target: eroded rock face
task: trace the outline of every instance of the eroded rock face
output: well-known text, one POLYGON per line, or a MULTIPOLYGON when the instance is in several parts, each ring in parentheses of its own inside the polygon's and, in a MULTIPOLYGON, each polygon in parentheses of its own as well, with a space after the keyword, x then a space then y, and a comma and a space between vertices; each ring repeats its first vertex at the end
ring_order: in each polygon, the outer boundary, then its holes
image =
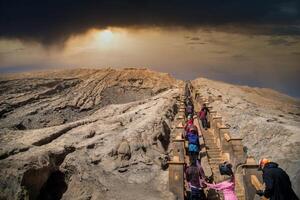
MULTIPOLYGON (((177 111, 176 99, 182 92, 183 84, 167 75, 145 70, 128 69, 124 70, 98 70, 83 69, 77 70, 56 71, 17 75, 0 76, 0 199, 73 199, 83 200, 114 199, 173 199, 167 188, 168 172, 166 171, 170 148, 170 135, 172 131, 174 115, 177 111)), ((249 154, 258 158, 262 156, 269 157, 278 162, 289 174, 295 187, 300 185, 299 157, 300 153, 299 124, 299 103, 293 99, 269 90, 262 90, 236 86, 202 79, 192 82, 205 96, 211 96, 212 105, 224 118, 224 122, 231 126, 231 133, 244 138, 244 145, 248 147, 249 154)))
POLYGON ((161 168, 169 151, 168 142, 176 109, 176 99, 180 93, 181 83, 166 75, 144 70, 73 70, 61 72, 51 72, 38 74, 9 77, 1 81, 1 115, 0 124, 1 128, 0 141, 0 199, 122 199, 170 199, 174 197, 167 190, 168 173, 161 168))
POLYGON ((120 158, 122 160, 129 160, 131 157, 131 151, 129 143, 126 139, 122 139, 121 143, 118 145, 117 154, 120 158))
POLYGON ((197 90, 204 96, 210 100, 214 110, 221 114, 224 124, 230 125, 230 132, 233 136, 242 137, 244 145, 247 146, 248 154, 253 156, 258 160, 262 157, 267 157, 278 163, 284 169, 288 172, 295 190, 300 197, 300 194, 300 143, 300 101, 269 89, 264 89, 252 88, 244 86, 238 86, 210 80, 202 78, 193 81, 192 83, 197 90))
POLYGON ((143 69, 130 69, 122 70, 106 69, 102 70, 84 69, 71 70, 44 72, 39 73, 4 76, 0 77, 0 128, 13 128, 19 130, 33 129, 45 127, 49 127, 75 121, 91 114, 102 107, 111 104, 120 104, 148 98, 168 89, 176 86, 177 82, 167 74, 158 73, 143 69))

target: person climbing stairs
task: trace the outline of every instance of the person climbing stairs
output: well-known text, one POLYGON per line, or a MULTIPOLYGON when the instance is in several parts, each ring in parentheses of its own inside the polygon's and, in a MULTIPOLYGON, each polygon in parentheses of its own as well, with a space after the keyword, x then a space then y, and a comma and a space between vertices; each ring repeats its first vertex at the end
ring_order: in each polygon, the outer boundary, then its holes
MULTIPOLYGON (((174 142, 177 149, 173 151, 177 161, 171 161, 169 167, 169 172, 170 190, 177 194, 178 199, 187 199, 191 192, 191 188, 189 186, 185 172, 186 168, 190 165, 190 157, 188 151, 188 142, 185 137, 186 123, 185 117, 189 117, 189 124, 191 118, 190 113, 186 114, 186 105, 191 105, 191 103, 196 110, 200 110, 196 100, 192 98, 193 93, 188 83, 185 88, 190 90, 184 94, 187 94, 181 96, 179 111, 181 116, 177 118, 182 122, 176 127, 184 133, 182 134, 177 134, 176 138, 174 142), (184 156, 181 160, 178 156, 180 152, 184 152, 184 156), (173 184, 182 184, 182 191, 181 186, 173 184), (182 196, 179 191, 183 192, 182 196), (178 144, 181 143, 182 145, 178 144), (176 175, 173 177, 171 176, 176 175)), ((222 156, 222 151, 218 145, 217 140, 214 134, 214 130, 211 128, 206 129, 207 127, 203 128, 199 118, 195 113, 193 117, 194 125, 198 131, 199 136, 200 152, 200 156, 197 158, 199 159, 207 177, 209 177, 210 182, 219 182, 224 180, 224 176, 220 175, 219 165, 226 160, 222 156)), ((211 189, 205 189, 205 198, 209 200, 219 200, 223 199, 221 194, 215 190, 211 189)))

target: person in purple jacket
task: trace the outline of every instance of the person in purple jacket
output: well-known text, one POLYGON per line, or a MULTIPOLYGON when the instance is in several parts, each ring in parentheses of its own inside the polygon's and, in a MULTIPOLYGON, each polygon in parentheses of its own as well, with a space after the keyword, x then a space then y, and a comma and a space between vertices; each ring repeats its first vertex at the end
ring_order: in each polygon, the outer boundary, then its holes
POLYGON ((204 186, 203 185, 203 181, 206 177, 205 176, 204 171, 202 167, 196 158, 191 158, 190 161, 190 165, 186 170, 186 177, 189 187, 191 191, 189 200, 203 200, 205 199, 205 195, 203 190, 204 186))

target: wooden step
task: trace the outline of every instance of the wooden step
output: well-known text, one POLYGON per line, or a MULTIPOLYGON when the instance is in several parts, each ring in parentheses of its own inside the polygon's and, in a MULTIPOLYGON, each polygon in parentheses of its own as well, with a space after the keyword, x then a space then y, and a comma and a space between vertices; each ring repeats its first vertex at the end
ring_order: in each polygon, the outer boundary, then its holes
POLYGON ((209 153, 207 154, 209 158, 213 158, 218 157, 222 158, 221 153, 219 152, 215 152, 217 153, 209 153))
POLYGON ((214 141, 208 141, 204 140, 204 143, 209 144, 216 144, 216 142, 214 141))
POLYGON ((208 156, 210 154, 214 155, 215 154, 221 154, 221 151, 219 150, 209 150, 211 151, 207 151, 208 156))
POLYGON ((202 133, 205 139, 206 138, 214 138, 216 137, 212 134, 208 134, 204 133, 205 134, 202 133))
POLYGON ((212 172, 218 172, 219 174, 219 166, 213 166, 215 167, 211 167, 212 172))
POLYGON ((224 162, 224 160, 223 159, 220 159, 216 160, 209 160, 209 162, 211 165, 216 164, 214 165, 218 165, 224 162))
POLYGON ((217 157, 209 157, 210 162, 211 161, 218 160, 223 160, 223 158, 219 156, 220 157, 215 156, 217 157))
POLYGON ((219 171, 219 164, 213 164, 215 165, 210 165, 210 166, 213 172, 214 171, 219 171))
POLYGON ((206 142, 204 143, 206 146, 217 147, 218 147, 216 143, 212 142, 206 142))
POLYGON ((220 151, 221 152, 220 148, 216 147, 209 146, 205 146, 207 147, 207 150, 220 151))
POLYGON ((211 169, 213 174, 216 175, 220 176, 219 168, 217 169, 218 168, 213 168, 211 169))
POLYGON ((206 150, 216 150, 221 151, 221 150, 218 146, 212 145, 207 145, 205 146, 209 149, 206 150))
POLYGON ((212 157, 214 158, 209 158, 209 161, 217 161, 221 160, 222 162, 223 158, 221 157, 212 157))
POLYGON ((212 149, 219 149, 220 151, 220 149, 217 145, 213 144, 215 145, 205 145, 208 147, 212 149))
POLYGON ((207 153, 210 154, 221 154, 221 151, 219 150, 207 150, 207 153))
POLYGON ((210 132, 206 131, 202 132, 202 134, 212 136, 214 136, 214 134, 210 132))
POLYGON ((212 148, 220 148, 215 144, 213 144, 205 143, 205 146, 212 148))
POLYGON ((215 152, 213 153, 209 152, 208 155, 209 158, 210 156, 210 160, 212 158, 223 158, 220 152, 215 152))
POLYGON ((213 137, 205 137, 204 135, 204 140, 209 141, 209 140, 214 141, 215 141, 215 138, 213 137))
POLYGON ((203 142, 207 145, 216 145, 216 142, 214 141, 205 141, 203 142))
POLYGON ((213 165, 216 166, 220 166, 218 165, 224 162, 223 159, 219 159, 217 160, 210 160, 209 162, 211 166, 213 165))
POLYGON ((215 141, 217 139, 213 138, 204 137, 204 140, 207 141, 215 141))
POLYGON ((217 145, 213 144, 205 144, 206 147, 214 149, 220 149, 217 145))

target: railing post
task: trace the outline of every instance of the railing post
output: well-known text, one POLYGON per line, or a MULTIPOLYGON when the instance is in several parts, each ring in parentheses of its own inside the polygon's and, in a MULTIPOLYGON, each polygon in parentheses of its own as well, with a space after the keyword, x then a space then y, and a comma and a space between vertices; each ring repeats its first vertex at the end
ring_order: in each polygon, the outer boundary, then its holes
POLYGON ((211 103, 214 101, 212 96, 209 96, 208 98, 208 102, 211 103))
POLYGON ((180 162, 184 162, 185 160, 185 151, 184 149, 185 141, 180 134, 178 134, 173 141, 173 156, 177 156, 180 162))
POLYGON ((226 131, 227 133, 229 128, 226 126, 222 124, 219 124, 218 122, 217 126, 218 134, 217 143, 218 143, 220 148, 222 152, 226 152, 224 151, 225 149, 224 147, 226 146, 223 144, 227 143, 224 138, 224 134, 226 131))
POLYGON ((180 161, 178 156, 174 156, 172 161, 168 162, 169 166, 169 189, 176 197, 176 199, 180 200, 184 200, 184 162, 180 161))
POLYGON ((210 111, 208 115, 208 120, 212 125, 213 116, 214 118, 217 114, 217 111, 211 110, 210 111))
POLYGON ((210 122, 211 124, 210 125, 211 127, 209 128, 212 128, 214 132, 217 130, 217 125, 218 123, 222 123, 222 117, 220 116, 214 116, 213 118, 212 116, 212 121, 210 122))
POLYGON ((264 189, 263 188, 263 187, 260 181, 261 181, 262 177, 261 171, 257 171, 258 165, 252 157, 248 157, 246 163, 241 165, 242 171, 241 171, 237 169, 237 173, 241 174, 243 177, 243 183, 246 200, 252 200, 256 199, 256 195, 255 194, 256 190, 264 189))
POLYGON ((182 134, 184 129, 185 117, 185 105, 184 103, 185 95, 181 95, 180 100, 177 104, 178 106, 178 110, 175 123, 175 128, 172 141, 173 156, 171 160, 171 161, 168 162, 169 168, 169 190, 175 195, 177 200, 184 200, 184 194, 185 190, 184 186, 184 168, 185 158, 184 139, 182 139, 182 134))
POLYGON ((221 134, 221 138, 222 148, 223 153, 227 158, 226 160, 230 161, 232 164, 233 158, 233 151, 232 146, 230 142, 231 136, 230 138, 230 133, 226 131, 228 131, 229 130, 224 130, 224 132, 225 133, 221 134))
POLYGON ((232 146, 234 160, 231 162, 235 165, 237 165, 241 163, 245 163, 247 158, 246 153, 245 154, 242 142, 242 139, 240 138, 232 138, 231 137, 230 142, 232 146))

